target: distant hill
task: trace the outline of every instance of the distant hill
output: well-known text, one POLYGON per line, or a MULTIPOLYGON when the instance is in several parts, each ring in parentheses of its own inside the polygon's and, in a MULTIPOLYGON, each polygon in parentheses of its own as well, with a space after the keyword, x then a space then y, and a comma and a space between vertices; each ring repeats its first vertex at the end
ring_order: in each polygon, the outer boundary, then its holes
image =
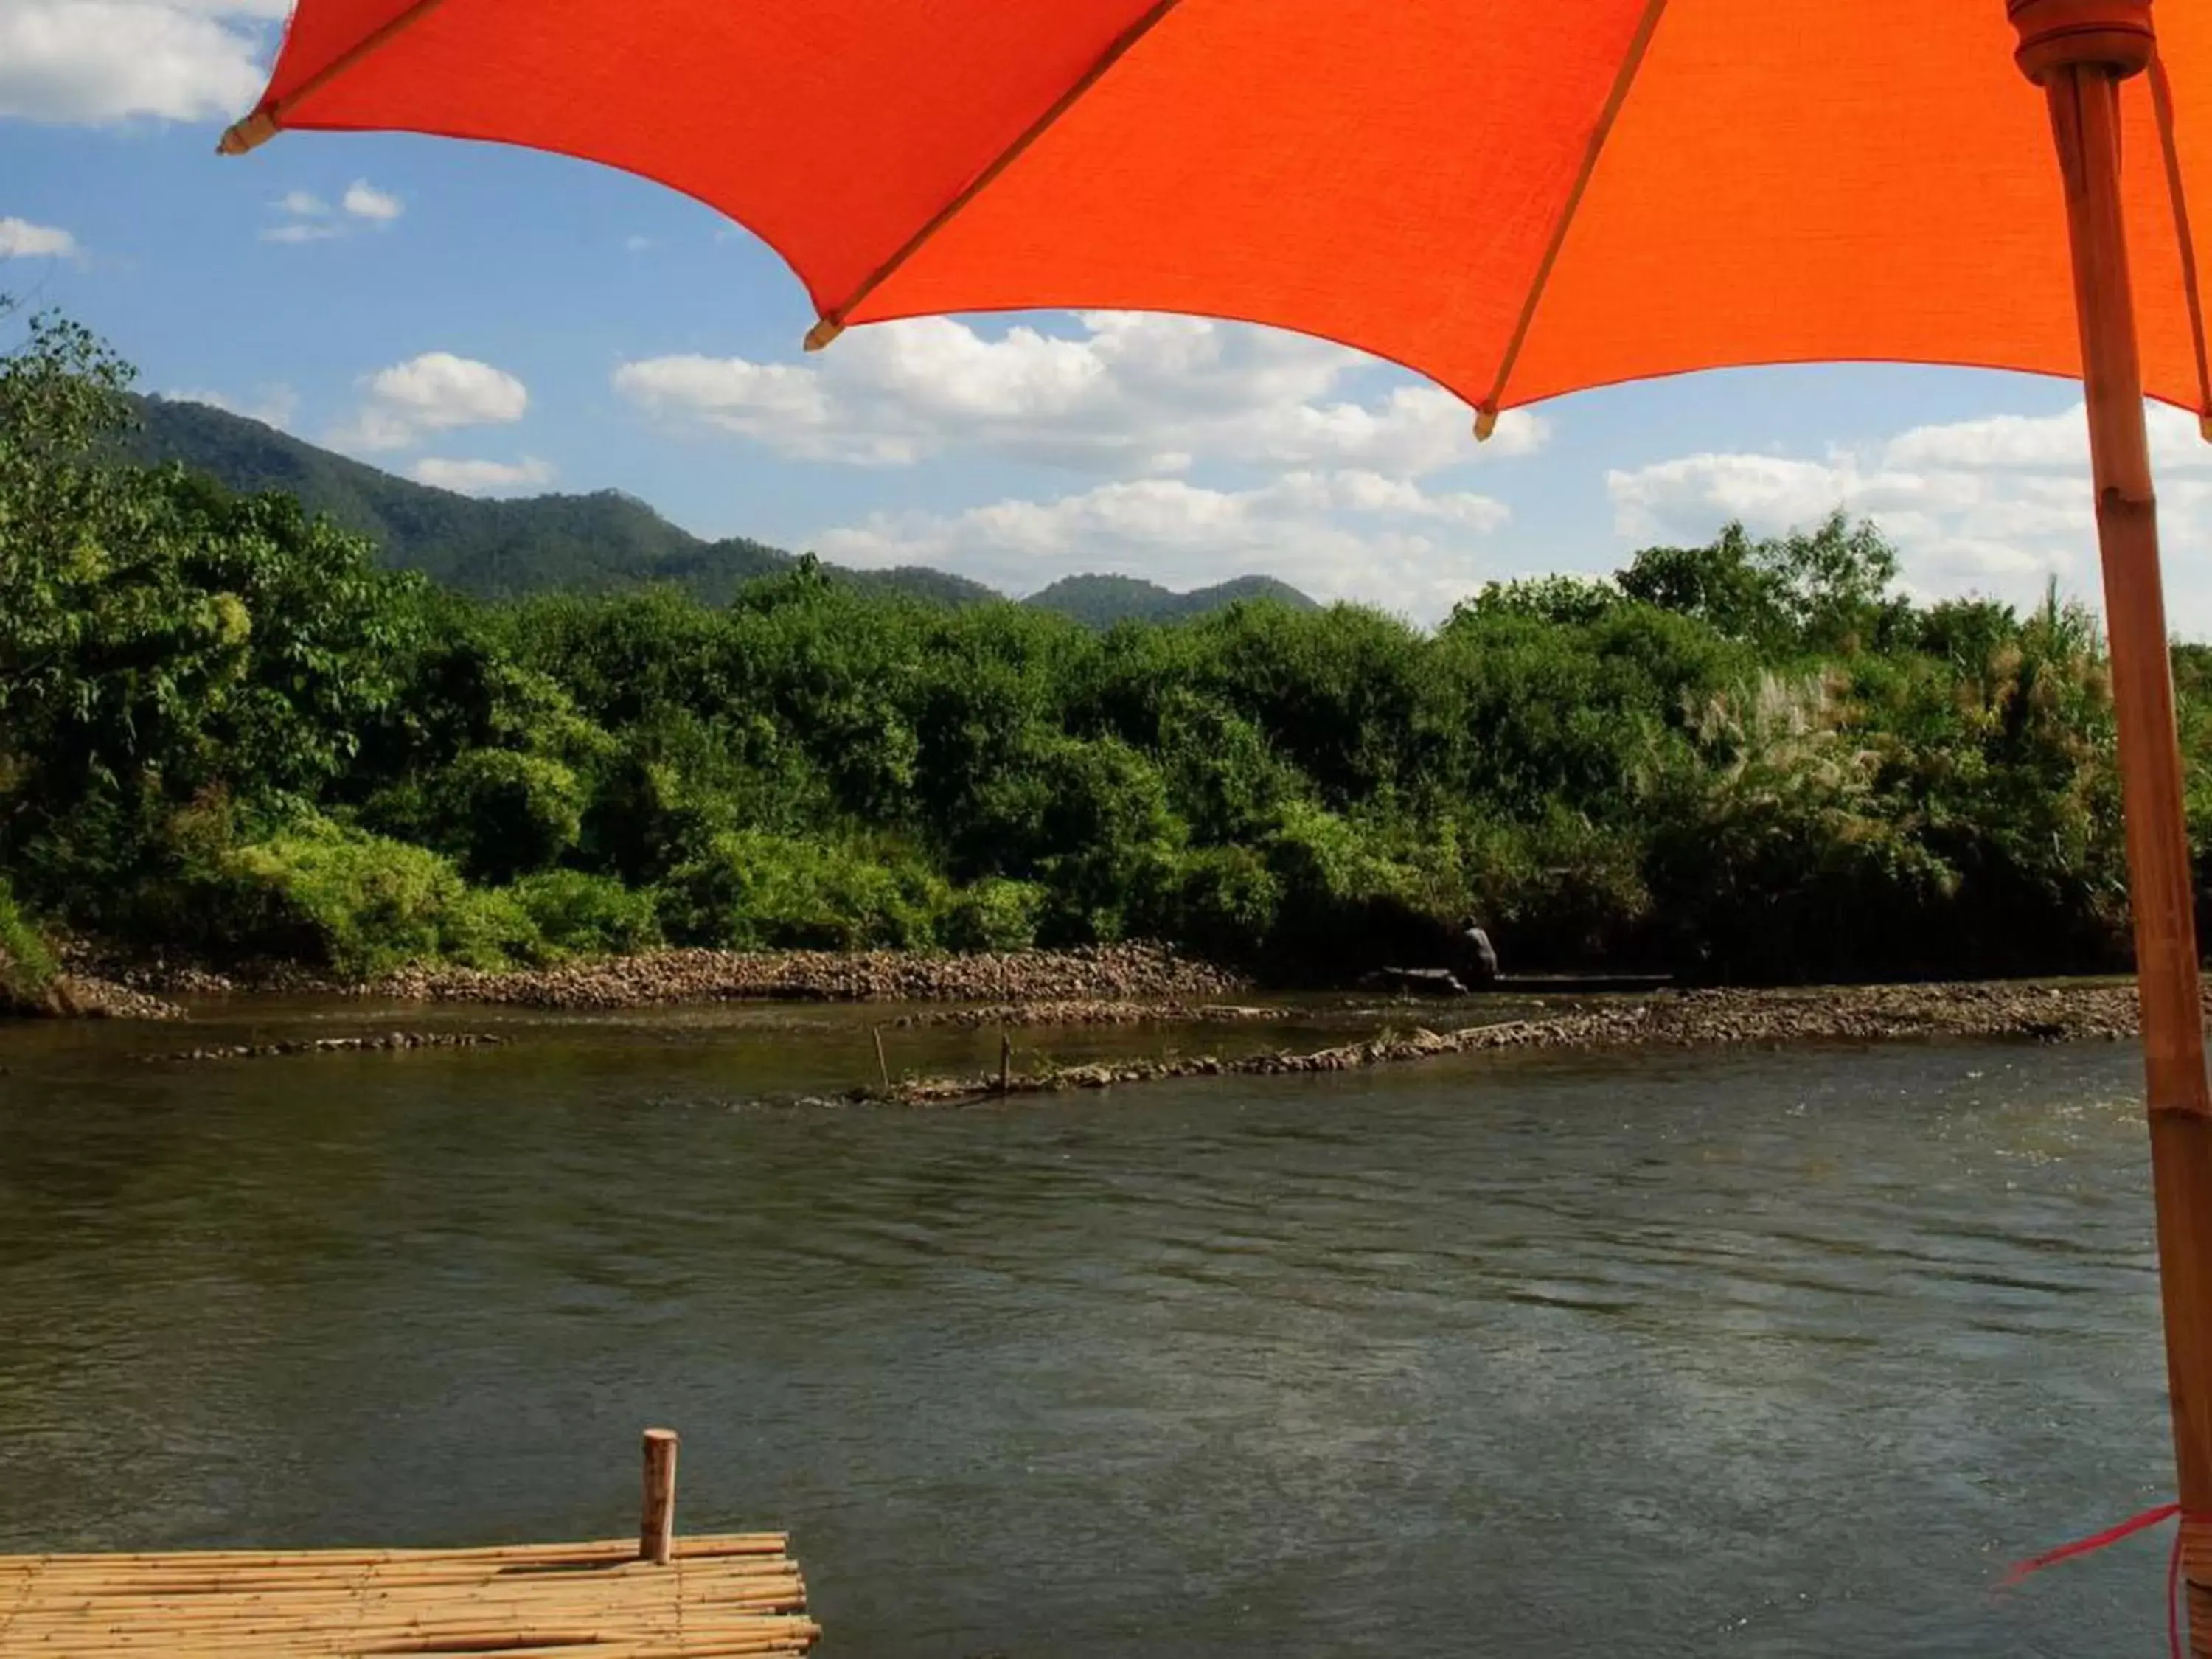
MULTIPOLYGON (((793 562, 790 553, 742 537, 709 544, 670 523, 642 502, 614 490, 494 501, 419 484, 313 445, 258 422, 191 401, 139 399, 140 428, 128 446, 137 459, 179 462, 239 490, 279 489, 297 495, 307 507, 373 539, 391 565, 420 570, 441 583, 483 598, 511 598, 552 589, 592 592, 664 579, 714 603, 724 602, 743 582, 775 573, 793 562)), ((990 595, 981 585, 970 584, 978 599, 990 595)))
MULTIPOLYGON (((126 442, 132 458, 151 463, 176 461, 240 491, 279 489, 374 541, 388 565, 422 571, 441 584, 485 599, 509 599, 550 590, 604 592, 657 580, 672 584, 710 604, 725 604, 744 583, 789 568, 794 554, 744 537, 708 542, 669 522, 645 503, 617 490, 489 501, 412 482, 294 437, 264 423, 196 402, 147 397, 134 400, 142 427, 126 442)), ((1204 612, 1240 599, 1271 598, 1304 609, 1314 601, 1270 577, 1249 577, 1183 595, 1139 579, 1080 575, 1059 581, 1025 601, 1102 629, 1129 617, 1164 621, 1204 612)), ((957 574, 915 566, 872 571, 828 567, 841 580, 951 606, 1005 599, 996 590, 957 574)))
POLYGON ((1030 606, 1052 611, 1099 629, 1127 619, 1167 622, 1203 614, 1239 601, 1272 600, 1296 609, 1314 610, 1317 603, 1294 587, 1269 576, 1245 576, 1212 586, 1180 593, 1145 580, 1120 575, 1092 574, 1065 577, 1025 599, 1030 606))

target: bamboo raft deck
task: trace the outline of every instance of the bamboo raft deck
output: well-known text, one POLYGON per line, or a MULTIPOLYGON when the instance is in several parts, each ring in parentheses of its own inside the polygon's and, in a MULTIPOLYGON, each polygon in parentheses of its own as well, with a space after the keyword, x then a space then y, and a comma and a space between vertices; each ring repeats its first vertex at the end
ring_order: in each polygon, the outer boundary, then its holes
POLYGON ((645 1514, 639 1539, 447 1549, 217 1551, 0 1557, 0 1656, 11 1659, 92 1659, 94 1655, 142 1654, 189 1659, 415 1656, 416 1659, 492 1655, 534 1659, 715 1659, 807 1653, 822 1633, 807 1614, 805 1583, 781 1533, 672 1537, 674 1436, 647 1441, 645 1514))

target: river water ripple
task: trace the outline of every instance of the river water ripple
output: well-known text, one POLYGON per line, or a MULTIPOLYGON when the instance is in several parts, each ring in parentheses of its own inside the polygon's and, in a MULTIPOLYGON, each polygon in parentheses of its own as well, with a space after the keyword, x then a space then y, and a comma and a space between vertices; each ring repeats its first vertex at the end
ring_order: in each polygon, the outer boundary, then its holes
MULTIPOLYGON (((2165 1498, 2172 1479, 2135 1050, 1915 1045, 1751 1054, 1488 1055, 1358 1076, 1207 1080, 931 1114, 760 1103, 853 1082, 874 1060, 851 1016, 781 1035, 734 1013, 723 1019, 517 1023, 515 1047, 163 1067, 130 1056, 181 1043, 140 1027, 0 1034, 0 1549, 461 1542, 617 1534, 635 1525, 636 1431, 652 1423, 683 1431, 679 1530, 788 1526, 826 1631, 824 1659, 1160 1656, 2090 1655, 2160 1651, 2165 1536, 2143 1537, 1994 1596, 2003 1563, 2165 1498)), ((994 1055, 995 1035, 902 1036, 901 1064, 994 1055)), ((1066 1036, 1069 1052, 1169 1041, 1126 1032, 1066 1036)))

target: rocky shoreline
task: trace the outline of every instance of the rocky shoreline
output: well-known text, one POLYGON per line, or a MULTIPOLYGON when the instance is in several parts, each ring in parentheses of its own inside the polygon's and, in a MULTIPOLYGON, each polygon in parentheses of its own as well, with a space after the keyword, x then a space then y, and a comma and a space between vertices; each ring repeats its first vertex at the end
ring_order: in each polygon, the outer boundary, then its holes
MULTIPOLYGON (((1778 989, 1668 991, 1544 999, 1535 1016, 1477 1023, 1486 999, 1346 996, 1331 1010, 1258 1000, 1237 975, 1160 946, 1128 945, 971 955, 674 951, 500 974, 453 968, 410 969, 366 984, 334 984, 287 969, 239 979, 156 963, 126 966, 73 952, 58 988, 71 1000, 52 1011, 135 1019, 175 1018, 184 1012, 161 994, 319 994, 376 1001, 507 1006, 552 1012, 593 1012, 745 1000, 886 1005, 885 1027, 1021 1028, 1134 1025, 1227 1026, 1317 1018, 1384 1029, 1366 1041, 1308 1054, 1133 1062, 1097 1077, 1080 1068, 1013 1082, 1018 1088, 1070 1087, 1219 1071, 1319 1071, 1487 1048, 1714 1045, 1954 1037, 2068 1041, 2126 1039, 2136 1032, 2136 991, 2127 981, 1935 983, 1778 989)), ((932 1099, 994 1091, 998 1078, 908 1085, 932 1099)))
POLYGON ((70 953, 71 972, 150 996, 325 995, 368 1000, 512 1006, 552 1011, 593 1012, 737 1000, 994 1004, 1027 1007, 1046 1003, 1206 1003, 1248 988, 1247 981, 1218 967, 1154 945, 1122 945, 973 954, 798 951, 756 952, 679 948, 538 968, 492 971, 437 965, 404 969, 364 982, 343 981, 283 963, 223 974, 194 963, 109 959, 81 945, 70 953))
MULTIPOLYGON (((1216 1075, 1295 1075, 1348 1071, 1450 1055, 1504 1050, 1716 1047, 1776 1048, 1802 1043, 1971 1039, 2054 1042, 2126 1040, 2138 1031, 2136 990, 2127 982, 2098 981, 1945 983, 1745 990, 1704 990, 1567 999, 1534 1016, 1446 1024, 1438 1015, 1468 1017, 1485 1003, 1479 996, 1444 1005, 1415 1000, 1347 1000, 1328 1012, 1312 1006, 1226 1002, 1180 995, 1044 996, 920 1006, 884 1018, 883 1028, 1013 1029, 1140 1024, 1212 1027, 1311 1020, 1372 1022, 1373 1035, 1319 1049, 1125 1059, 999 1075, 916 1077, 838 1094, 837 1101, 924 1106, 1216 1075)), ((428 975, 395 977, 356 994, 450 1002, 502 1002, 550 1010, 592 1010, 742 997, 796 1000, 941 999, 946 959, 799 956, 735 957, 709 952, 667 953, 657 960, 662 971, 643 981, 610 976, 634 963, 526 975, 428 975)), ((483 1033, 391 1031, 196 1048, 145 1058, 187 1062, 379 1050, 496 1046, 516 1040, 483 1033)), ((1227 976, 1163 952, 1133 950, 1033 955, 1048 989, 1063 991, 1084 973, 1112 975, 1121 984, 1220 987, 1227 976)), ((164 1018, 167 1005, 120 987, 116 1017, 164 1018)), ((1022 957, 949 959, 1009 975, 1022 957)))
POLYGON ((183 1019, 186 1012, 177 1004, 138 988, 91 975, 67 972, 57 975, 28 992, 0 988, 0 1017, 40 1018, 82 1018, 151 1021, 183 1019))
POLYGON ((1204 1000, 1239 990, 1242 981, 1215 966, 1155 946, 1121 945, 974 955, 806 951, 753 953, 703 950, 665 951, 626 958, 497 974, 450 969, 407 970, 359 988, 364 995, 422 1000, 507 1004, 547 1009, 596 1010, 732 1000, 975 1003, 1204 1000))

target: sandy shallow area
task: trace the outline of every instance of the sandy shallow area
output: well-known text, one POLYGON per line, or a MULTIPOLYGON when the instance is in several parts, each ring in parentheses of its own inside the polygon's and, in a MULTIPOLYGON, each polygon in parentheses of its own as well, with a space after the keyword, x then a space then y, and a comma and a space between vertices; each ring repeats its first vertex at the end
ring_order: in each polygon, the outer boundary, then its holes
POLYGON ((1364 1039, 1304 1052, 1272 1052, 1228 1058, 1206 1054, 1140 1059, 1021 1073, 912 1079, 858 1097, 912 1104, 948 1104, 1006 1095, 1103 1087, 1208 1075, 1279 1075, 1347 1071, 1462 1054, 1510 1049, 1716 1046, 1776 1047, 1795 1043, 1972 1038, 2040 1042, 2118 1041, 2136 1034, 2138 1006, 2131 985, 2096 982, 1932 984, 1775 990, 1668 992, 1523 1018, 1449 1024, 1434 1014, 1463 1012, 1480 1003, 1474 998, 1437 1008, 1424 1021, 1418 1007, 1364 1039))

